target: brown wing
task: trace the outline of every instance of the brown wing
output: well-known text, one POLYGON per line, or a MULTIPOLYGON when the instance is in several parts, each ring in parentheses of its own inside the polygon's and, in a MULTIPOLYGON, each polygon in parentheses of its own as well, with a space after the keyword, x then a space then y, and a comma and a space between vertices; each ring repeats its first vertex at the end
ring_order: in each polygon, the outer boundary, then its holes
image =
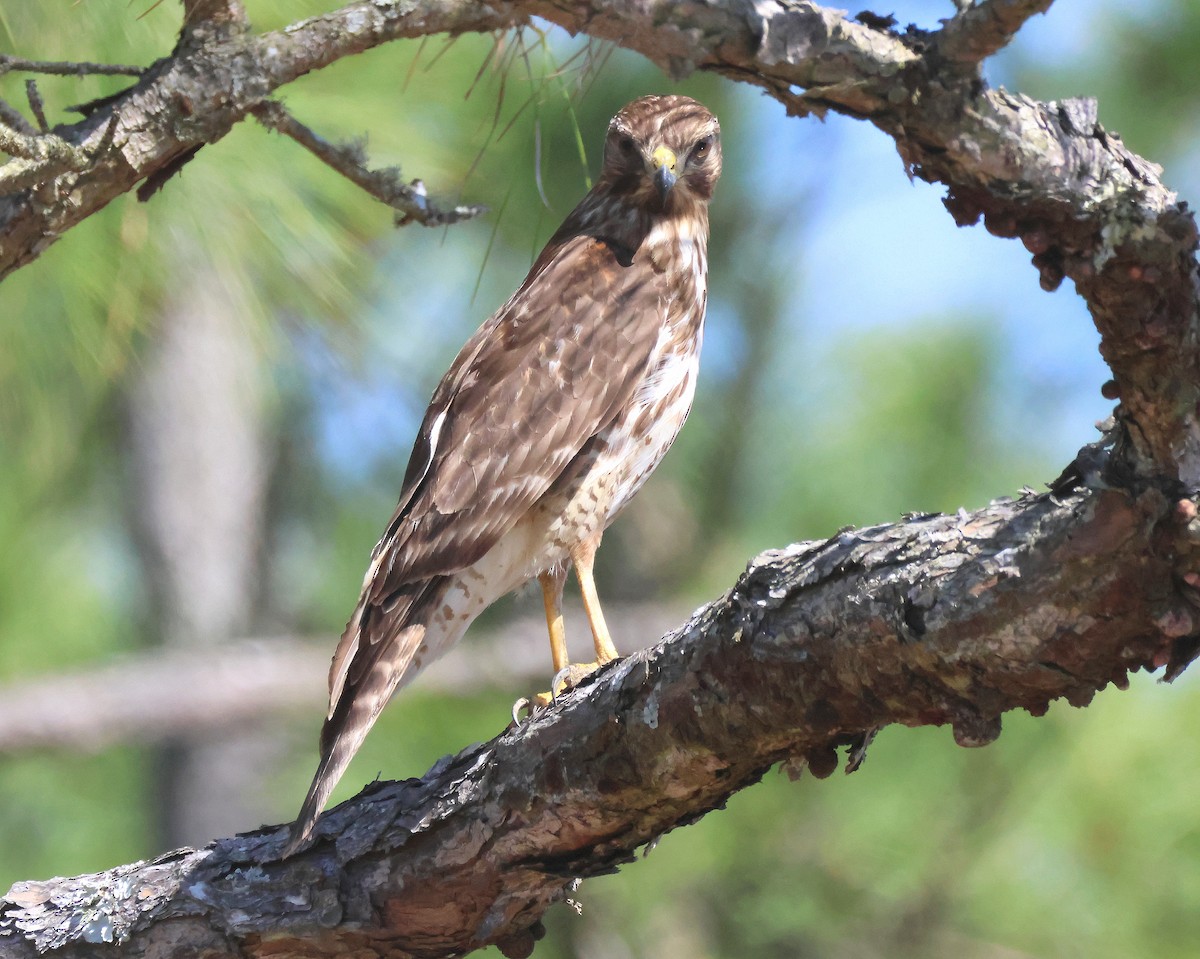
POLYGON ((667 294, 663 277, 645 264, 632 264, 625 250, 589 236, 573 236, 547 248, 515 295, 471 337, 437 387, 418 434, 396 512, 373 553, 361 598, 333 657, 329 675, 331 717, 347 685, 353 689, 383 655, 414 585, 467 567, 481 558, 543 495, 590 439, 611 421, 641 381, 659 333, 662 298, 667 294))
POLYGON ((573 237, 543 256, 516 295, 469 340, 440 385, 426 414, 408 471, 400 504, 376 550, 379 565, 363 597, 377 604, 408 582, 462 569, 479 560, 540 498, 592 436, 614 417, 643 377, 660 330, 662 277, 643 264, 623 265, 608 243, 589 237, 573 237))

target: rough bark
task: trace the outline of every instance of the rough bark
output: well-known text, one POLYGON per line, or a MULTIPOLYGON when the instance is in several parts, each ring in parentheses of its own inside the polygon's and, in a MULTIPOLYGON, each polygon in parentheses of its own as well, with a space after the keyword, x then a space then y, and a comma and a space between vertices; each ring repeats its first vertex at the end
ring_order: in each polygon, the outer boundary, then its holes
POLYGON ((1047 3, 991 0, 968 9, 940 32, 897 31, 885 17, 847 17, 806 2, 408 3, 356 3, 268 36, 220 29, 153 66, 136 86, 60 136, 69 144, 91 146, 115 123, 112 145, 85 171, 58 172, 54 183, 0 201, 0 276, 35 257, 45 243, 111 199, 219 137, 282 84, 350 54, 401 36, 509 28, 534 15, 629 46, 674 73, 703 68, 761 86, 798 113, 831 109, 869 120, 894 138, 911 174, 948 186, 947 207, 961 224, 983 220, 994 234, 1022 239, 1048 289, 1070 277, 1092 310, 1120 402, 1106 442, 1084 449, 1050 493, 954 516, 922 516, 764 555, 734 588, 661 645, 615 664, 536 718, 436 766, 424 779, 377 785, 323 819, 314 848, 284 863, 273 861, 285 832, 274 828, 93 877, 18 885, 0 908, 0 957, 59 947, 63 956, 153 955, 186 949, 203 955, 454 955, 494 941, 512 956, 529 954, 547 905, 568 895, 576 879, 614 868, 667 829, 692 821, 784 759, 802 757, 816 774, 832 771, 838 744, 860 744, 882 724, 949 724, 963 746, 990 742, 1008 708, 1041 713, 1055 697, 1080 705, 1134 668, 1166 665, 1171 677, 1195 657, 1200 446, 1195 222, 1149 164, 1100 127, 1090 102, 1041 103, 983 85, 976 65, 1047 3))
POLYGON ((1182 635, 1172 590, 1172 534, 1187 538, 1189 509, 1175 510, 1158 494, 1100 489, 998 502, 973 514, 919 517, 762 555, 726 597, 703 608, 664 643, 614 664, 547 710, 487 743, 441 761, 421 780, 376 784, 322 818, 315 846, 288 861, 276 861, 286 830, 274 827, 93 876, 16 885, 0 912, 0 957, 24 957, 52 948, 62 957, 157 956, 183 946, 207 956, 451 956, 494 942, 511 956, 528 954, 547 906, 568 896, 577 880, 613 870, 665 831, 692 822, 783 760, 803 758, 818 776, 832 772, 839 744, 856 743, 884 724, 950 723, 961 745, 982 745, 998 736, 1002 711, 1021 707, 1040 714, 1055 697, 1082 705, 1109 682, 1123 686, 1128 670, 1191 657, 1195 644, 1182 635))

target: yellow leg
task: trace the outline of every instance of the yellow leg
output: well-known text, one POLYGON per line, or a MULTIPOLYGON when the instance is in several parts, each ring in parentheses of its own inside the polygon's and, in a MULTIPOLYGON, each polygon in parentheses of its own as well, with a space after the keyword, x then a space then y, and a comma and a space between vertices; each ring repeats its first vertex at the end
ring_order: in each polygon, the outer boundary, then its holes
POLYGON ((554 675, 567 666, 569 661, 566 643, 564 619, 561 609, 565 576, 565 571, 560 574, 549 572, 540 574, 538 579, 542 589, 544 606, 550 644, 554 675))
POLYGON ((570 665, 566 644, 564 620, 561 609, 565 571, 539 574, 554 671, 551 691, 537 694, 530 699, 522 698, 513 707, 513 722, 520 722, 521 713, 550 705, 558 694, 573 687, 598 668, 620 657, 612 641, 600 605, 593 578, 593 562, 599 538, 595 542, 582 544, 570 554, 579 579, 585 611, 592 631, 597 659, 594 663, 570 665))
POLYGON ((599 536, 594 539, 580 544, 572 551, 571 556, 578 577, 585 611, 593 636, 598 665, 603 665, 620 657, 612 641, 603 614, 594 582, 593 571, 594 558, 599 542, 599 536))
POLYGON ((550 644, 554 678, 551 691, 535 694, 531 699, 523 697, 513 705, 513 721, 519 724, 521 713, 527 711, 531 713, 536 708, 548 706, 553 702, 557 693, 566 687, 566 683, 559 678, 568 671, 569 659, 566 643, 564 618, 562 612, 562 602, 566 571, 564 567, 561 571, 549 571, 538 575, 538 580, 542 590, 544 609, 550 644))

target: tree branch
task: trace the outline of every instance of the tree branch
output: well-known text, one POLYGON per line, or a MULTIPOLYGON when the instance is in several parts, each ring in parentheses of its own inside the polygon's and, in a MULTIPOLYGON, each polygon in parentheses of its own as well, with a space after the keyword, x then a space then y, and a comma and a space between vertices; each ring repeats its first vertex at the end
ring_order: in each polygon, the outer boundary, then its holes
MULTIPOLYGON (((0 124, 0 150, 16 158, 74 169, 84 169, 89 161, 88 155, 53 134, 21 134, 0 124)), ((8 184, 10 176, 0 180, 0 185, 8 184)), ((6 173, 8 169, 8 164, 0 169, 0 173, 6 173)))
POLYGON ((204 21, 215 22, 230 22, 243 23, 246 19, 245 10, 241 0, 182 0, 185 14, 185 23, 192 25, 198 24, 204 21))
MULTIPOLYGON (((279 637, 237 640, 202 650, 175 648, 142 653, 99 666, 16 682, 0 688, 0 756, 36 749, 93 751, 121 743, 153 743, 173 738, 212 735, 264 719, 287 709, 304 709, 317 716, 323 706, 329 661, 336 637, 313 640, 279 637)), ((422 676, 421 688, 460 696, 488 688, 503 688, 517 693, 545 687, 550 678, 543 617, 525 616, 454 648, 422 676)), ((605 613, 615 636, 642 639, 663 634, 679 620, 679 610, 664 603, 606 604, 605 613)), ((582 610, 567 608, 569 621, 583 622, 582 610)))
POLYGON ((957 16, 951 19, 939 33, 937 47, 943 57, 962 63, 978 63, 1007 46, 1026 21, 1035 14, 1046 12, 1054 0, 984 0, 975 4, 968 0, 957 16))
POLYGON ((1200 489, 1200 364, 1192 331, 1200 320, 1196 225, 1190 212, 1161 182, 1158 168, 1133 154, 1097 123, 1095 105, 1085 101, 1043 102, 981 87, 975 59, 1043 6, 1034 0, 990 0, 954 19, 941 33, 897 32, 880 20, 858 23, 806 0, 783 4, 677 4, 661 0, 587 1, 560 5, 542 0, 442 4, 425 0, 361 0, 279 31, 253 36, 237 20, 226 30, 204 31, 149 69, 135 86, 105 102, 86 120, 57 132, 76 148, 96 143, 110 116, 116 118, 116 148, 82 169, 46 162, 41 171, 54 187, 35 198, 19 192, 0 202, 0 278, 35 258, 51 241, 121 194, 221 136, 282 85, 343 58, 396 39, 442 32, 497 31, 524 24, 533 16, 634 49, 675 75, 702 68, 761 86, 795 112, 833 110, 868 119, 894 138, 911 174, 950 187, 947 205, 961 224, 983 221, 997 235, 1022 237, 1047 289, 1071 277, 1092 311, 1121 401, 1117 414, 1124 431, 1115 466, 1200 489))
POLYGON ((27 72, 67 76, 104 75, 118 75, 141 76, 144 68, 137 66, 64 61, 35 61, 0 53, 0 74, 11 72, 27 72))
POLYGON ((66 958, 146 955, 182 947, 207 954, 321 956, 352 951, 357 955, 451 956, 494 942, 509 956, 528 956, 548 905, 567 897, 579 879, 612 871, 667 830, 692 822, 783 760, 804 760, 819 777, 836 767, 836 749, 886 724, 950 724, 960 745, 983 745, 998 736, 1002 712, 1021 707, 1040 716, 1055 697, 1081 706, 1109 682, 1123 687, 1128 671, 1172 661, 1178 669, 1196 654, 1192 613, 1172 599, 1170 561, 1159 547, 1171 536, 1194 542, 1195 505, 1170 504, 1152 490, 1135 497, 1110 489, 1088 489, 1062 497, 1030 496, 955 516, 923 516, 761 555, 726 596, 702 609, 663 643, 613 664, 528 722, 435 765, 421 780, 377 784, 321 818, 314 847, 284 863, 275 860, 287 834, 276 826, 93 876, 16 884, 0 908, 0 958, 24 957, 53 948, 66 958))
POLYGON ((5 101, 0 98, 0 124, 8 126, 18 133, 29 135, 36 135, 38 131, 34 126, 30 124, 20 112, 5 101))
POLYGON ((44 103, 35 81, 30 77, 26 81, 26 89, 28 102, 37 124, 37 129, 43 134, 49 133, 49 129, 44 110, 44 103))
POLYGON ((368 168, 363 150, 357 146, 341 146, 330 144, 298 121, 277 101, 265 101, 252 109, 253 115, 266 127, 293 139, 327 165, 397 212, 397 226, 416 221, 426 226, 450 224, 482 214, 487 208, 482 206, 460 205, 443 211, 429 202, 423 182, 416 180, 406 185, 400 178, 400 170, 395 167, 372 171, 368 168))
POLYGON ((85 170, 91 164, 91 158, 86 151, 72 145, 53 133, 26 135, 0 123, 0 151, 16 158, 0 167, 0 196, 46 182, 47 174, 56 175, 61 172, 85 170))

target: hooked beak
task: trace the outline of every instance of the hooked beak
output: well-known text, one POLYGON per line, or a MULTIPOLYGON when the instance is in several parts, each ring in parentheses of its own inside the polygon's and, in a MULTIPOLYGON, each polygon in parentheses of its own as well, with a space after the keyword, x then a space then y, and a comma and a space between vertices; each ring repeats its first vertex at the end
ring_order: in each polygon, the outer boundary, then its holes
POLYGON ((652 163, 654 167, 653 179, 661 199, 665 200, 678 178, 677 167, 678 160, 674 152, 664 146, 659 146, 652 155, 652 163))

